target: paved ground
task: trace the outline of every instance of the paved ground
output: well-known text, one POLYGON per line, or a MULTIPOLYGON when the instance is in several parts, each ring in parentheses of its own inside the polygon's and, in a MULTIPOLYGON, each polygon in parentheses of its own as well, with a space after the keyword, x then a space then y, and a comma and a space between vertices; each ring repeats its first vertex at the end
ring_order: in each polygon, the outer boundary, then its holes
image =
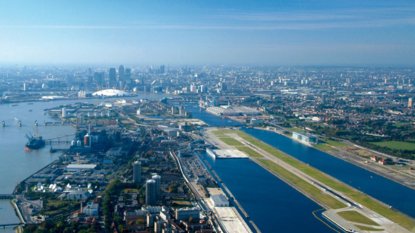
POLYGON ((233 159, 248 158, 249 156, 244 153, 243 153, 236 149, 221 149, 217 150, 214 150, 217 156, 217 159, 233 159))
POLYGON ((19 200, 19 204, 18 205, 22 215, 26 222, 26 223, 31 224, 29 223, 33 223, 36 221, 33 221, 31 217, 32 213, 38 212, 42 207, 42 201, 40 200, 29 200, 25 199, 23 195, 19 195, 15 197, 19 200), (34 207, 32 208, 31 209, 31 204, 34 207))
MULTIPOLYGON (((213 207, 213 204, 209 198, 205 198, 205 202, 209 205, 209 207, 215 211, 218 218, 223 224, 226 229, 226 232, 233 233, 253 233, 244 221, 239 215, 237 211, 234 207, 213 207)), ((216 192, 219 193, 221 192, 216 192)))

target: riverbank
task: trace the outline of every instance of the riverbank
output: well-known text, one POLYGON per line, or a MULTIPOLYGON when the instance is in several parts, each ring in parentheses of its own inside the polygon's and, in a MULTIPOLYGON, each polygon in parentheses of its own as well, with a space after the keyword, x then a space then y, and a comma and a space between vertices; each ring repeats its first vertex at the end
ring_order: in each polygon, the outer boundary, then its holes
MULTIPOLYGON (((415 178, 410 177, 406 175, 402 175, 394 170, 390 170, 386 167, 380 167, 383 166, 389 166, 387 165, 382 165, 372 164, 371 162, 367 163, 368 159, 365 159, 356 155, 353 155, 335 146, 329 145, 334 150, 325 150, 315 146, 309 144, 303 143, 303 144, 311 147, 337 158, 369 171, 388 179, 407 187, 415 190, 415 178), (342 153, 335 153, 336 151, 342 153)), ((286 134, 280 131, 263 128, 255 127, 255 129, 263 130, 271 132, 277 133, 288 138, 293 139, 293 138, 286 134)))
MULTIPOLYGON (((271 161, 264 160, 266 165, 276 172, 282 172, 276 167, 281 161, 295 169, 294 175, 304 177, 308 180, 307 184, 300 184, 306 186, 317 182, 327 187, 325 190, 329 189, 335 192, 335 194, 346 199, 351 199, 352 204, 356 202, 363 206, 365 210, 371 210, 378 214, 392 220, 407 229, 411 229, 415 227, 415 223, 412 219, 390 209, 386 205, 367 195, 347 185, 296 159, 288 155, 265 143, 260 141, 245 133, 238 131, 227 130, 225 131, 216 131, 216 135, 220 137, 227 136, 237 139, 242 139, 241 143, 245 143, 246 146, 250 144, 258 148, 257 152, 265 152, 273 157, 268 156, 268 159, 277 159, 278 161, 272 161, 272 163, 276 165, 269 166, 271 161)), ((317 198, 326 204, 329 203, 326 198, 317 198)), ((317 194, 315 189, 312 193, 317 194)), ((293 170, 289 169, 292 174, 293 170)))

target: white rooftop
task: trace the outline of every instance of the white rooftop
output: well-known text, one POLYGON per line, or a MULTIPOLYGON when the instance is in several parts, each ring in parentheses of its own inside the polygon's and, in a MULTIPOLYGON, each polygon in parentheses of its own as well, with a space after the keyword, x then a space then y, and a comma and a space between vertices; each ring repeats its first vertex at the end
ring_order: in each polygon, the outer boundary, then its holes
POLYGON ((66 166, 66 169, 81 169, 79 170, 86 169, 96 169, 94 168, 98 165, 94 164, 70 164, 66 166))
POLYGON ((216 155, 216 159, 224 159, 241 158, 248 158, 249 156, 242 152, 236 149, 218 149, 216 150, 212 150, 214 151, 216 155))
POLYGON ((96 96, 107 96, 111 97, 118 96, 128 96, 132 95, 128 92, 122 91, 123 90, 109 89, 104 89, 106 90, 101 90, 96 92, 91 95, 96 96))

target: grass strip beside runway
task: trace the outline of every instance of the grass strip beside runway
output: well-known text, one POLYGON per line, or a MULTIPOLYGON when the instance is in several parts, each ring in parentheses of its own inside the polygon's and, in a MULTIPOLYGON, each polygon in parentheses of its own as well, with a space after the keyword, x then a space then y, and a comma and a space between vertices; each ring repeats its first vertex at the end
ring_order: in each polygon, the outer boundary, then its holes
POLYGON ((370 209, 396 223, 409 230, 415 229, 415 222, 399 213, 394 211, 390 209, 366 195, 348 187, 340 182, 335 180, 324 173, 316 169, 301 162, 294 158, 263 142, 241 131, 227 130, 221 130, 217 131, 211 131, 216 135, 236 134, 247 141, 270 154, 294 167, 326 185, 332 189, 342 192, 349 198, 370 209))

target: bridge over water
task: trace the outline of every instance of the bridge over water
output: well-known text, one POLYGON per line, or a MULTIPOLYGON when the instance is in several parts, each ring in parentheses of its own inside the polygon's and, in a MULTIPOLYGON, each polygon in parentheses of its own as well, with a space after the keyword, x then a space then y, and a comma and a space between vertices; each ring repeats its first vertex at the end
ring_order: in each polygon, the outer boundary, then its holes
POLYGON ((70 134, 56 137, 47 139, 45 139, 45 145, 49 145, 66 144, 70 144, 72 140, 70 138, 76 134, 74 133, 75 134, 70 134))
POLYGON ((14 197, 14 195, 10 194, 0 194, 0 199, 13 199, 14 197))
POLYGON ((7 226, 15 226, 24 225, 24 223, 11 223, 7 224, 0 224, 0 227, 3 227, 4 230, 7 226))

